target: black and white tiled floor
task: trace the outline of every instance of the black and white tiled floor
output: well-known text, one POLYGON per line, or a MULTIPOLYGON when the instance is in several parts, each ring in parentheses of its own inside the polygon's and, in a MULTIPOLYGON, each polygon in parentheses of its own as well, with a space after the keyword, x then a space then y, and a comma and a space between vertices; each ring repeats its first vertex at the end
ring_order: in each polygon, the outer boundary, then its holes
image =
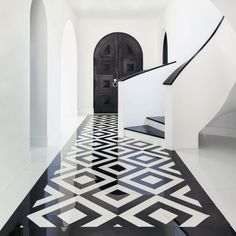
POLYGON ((77 137, 70 150, 65 156, 58 155, 27 196, 3 229, 0 235, 8 235, 8 232, 13 232, 9 235, 46 236, 62 235, 69 236, 92 236, 135 235, 186 236, 231 236, 236 235, 226 220, 175 152, 169 151, 157 146, 136 140, 117 137, 117 115, 100 115, 90 116, 78 131, 77 137), (18 228, 21 224, 23 228, 18 228))

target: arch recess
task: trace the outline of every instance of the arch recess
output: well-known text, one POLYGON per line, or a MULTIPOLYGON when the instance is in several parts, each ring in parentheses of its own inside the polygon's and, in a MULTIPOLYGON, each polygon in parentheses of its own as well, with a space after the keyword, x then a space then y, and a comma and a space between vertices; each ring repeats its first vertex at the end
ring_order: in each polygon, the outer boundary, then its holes
POLYGON ((33 0, 31 5, 30 20, 30 142, 31 146, 46 146, 48 141, 47 134, 47 20, 45 7, 42 0, 33 0))

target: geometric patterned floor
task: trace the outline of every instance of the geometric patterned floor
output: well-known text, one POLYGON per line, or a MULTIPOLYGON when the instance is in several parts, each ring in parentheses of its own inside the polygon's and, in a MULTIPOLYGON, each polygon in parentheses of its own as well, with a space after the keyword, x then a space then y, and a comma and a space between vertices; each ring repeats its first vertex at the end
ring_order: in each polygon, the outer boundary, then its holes
POLYGON ((93 235, 110 235, 161 235, 182 236, 186 235, 217 236, 227 236, 236 235, 227 221, 201 187, 175 152, 165 150, 161 147, 141 141, 128 138, 118 138, 117 116, 107 114, 88 117, 82 128, 78 130, 77 137, 66 156, 57 156, 54 161, 25 199, 5 227, 24 225, 21 229, 17 228, 12 235, 18 235, 19 231, 23 235, 80 235, 84 236, 93 235))

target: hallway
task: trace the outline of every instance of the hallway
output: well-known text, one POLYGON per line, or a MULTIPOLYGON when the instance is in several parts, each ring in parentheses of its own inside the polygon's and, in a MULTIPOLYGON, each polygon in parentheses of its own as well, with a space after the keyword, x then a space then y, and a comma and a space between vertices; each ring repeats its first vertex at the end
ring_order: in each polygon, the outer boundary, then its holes
POLYGON ((115 0, 12 0, 0 2, 1 36, 0 52, 1 58, 0 105, 0 236, 111 236, 115 235, 126 236, 157 236, 236 236, 236 90, 236 66, 234 57, 236 53, 236 20, 233 1, 213 0, 115 0))
POLYGON ((142 235, 146 234, 153 235, 183 236, 187 235, 228 236, 235 235, 229 224, 187 168, 176 152, 172 152, 155 145, 127 138, 118 138, 117 131, 117 114, 104 114, 100 115, 88 116, 76 132, 76 136, 65 155, 61 152, 55 159, 26 197, 3 229, 3 232, 20 232, 24 235, 42 236, 47 235, 104 235, 142 235), (16 223, 24 228, 13 228, 16 223))

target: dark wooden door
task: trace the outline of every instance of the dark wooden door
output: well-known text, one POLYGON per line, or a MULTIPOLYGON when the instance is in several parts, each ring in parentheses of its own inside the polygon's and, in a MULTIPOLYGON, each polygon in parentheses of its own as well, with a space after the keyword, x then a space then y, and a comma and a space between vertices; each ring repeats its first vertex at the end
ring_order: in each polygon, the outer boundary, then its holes
POLYGON ((134 38, 129 35, 122 33, 112 33, 103 38, 98 44, 95 50, 94 57, 94 109, 95 113, 118 113, 118 79, 136 72, 143 70, 143 57, 142 50, 138 42, 134 38))

